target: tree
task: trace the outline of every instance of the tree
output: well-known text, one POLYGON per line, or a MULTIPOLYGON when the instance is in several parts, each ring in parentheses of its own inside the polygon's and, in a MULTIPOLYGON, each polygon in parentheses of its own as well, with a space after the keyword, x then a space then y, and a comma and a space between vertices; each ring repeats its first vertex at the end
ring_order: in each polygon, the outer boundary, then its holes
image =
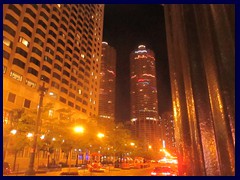
POLYGON ((10 115, 11 113, 11 118, 10 127, 6 129, 5 128, 6 132, 3 134, 8 134, 8 137, 11 138, 7 140, 9 144, 8 146, 7 144, 6 150, 14 155, 13 168, 13 172, 15 169, 17 157, 18 152, 23 151, 25 147, 29 146, 31 141, 30 140, 29 138, 26 138, 27 134, 31 132, 33 132, 32 131, 34 127, 34 117, 31 112, 31 110, 27 110, 23 108, 21 109, 15 109, 11 110, 10 115), (16 131, 16 135, 12 136, 14 135, 9 136, 10 135, 10 131, 14 129, 16 131))

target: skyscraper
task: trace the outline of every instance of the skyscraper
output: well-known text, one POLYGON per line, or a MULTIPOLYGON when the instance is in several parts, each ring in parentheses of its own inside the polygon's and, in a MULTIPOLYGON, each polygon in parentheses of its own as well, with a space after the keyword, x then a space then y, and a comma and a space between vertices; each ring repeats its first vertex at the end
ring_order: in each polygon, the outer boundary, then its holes
POLYGON ((114 120, 115 116, 115 99, 116 93, 115 95, 116 79, 116 51, 113 47, 109 46, 107 42, 102 42, 102 54, 100 76, 100 86, 99 107, 99 118, 104 121, 107 120, 114 120))
POLYGON ((92 4, 4 4, 3 9, 3 65, 4 87, 3 85, 4 119, 6 123, 9 119, 9 110, 16 108, 37 108, 39 97, 38 88, 44 81, 49 93, 46 94, 44 99, 45 103, 50 102, 54 102, 57 108, 62 107, 69 108, 75 111, 80 118, 85 118, 98 115, 99 87, 99 80, 103 23, 104 5, 92 4))
POLYGON ((161 114, 160 123, 162 135, 163 145, 164 146, 171 152, 175 153, 176 151, 175 142, 174 125, 174 120, 173 115, 171 111, 168 111, 161 114))
MULTIPOLYGON (((57 115, 56 109, 64 108, 69 109, 74 113, 75 117, 70 118, 85 119, 98 116, 98 112, 100 72, 102 38, 104 5, 92 4, 3 4, 3 11, 3 95, 4 127, 7 127, 10 122, 10 110, 18 108, 37 109, 39 101, 39 96, 38 87, 44 83, 48 90, 44 97, 44 105, 51 101, 55 107, 48 112, 54 116, 57 115)), ((21 169, 26 167, 25 161, 19 161, 21 169)), ((29 153, 27 147, 24 153, 25 155, 29 153)), ((6 160, 12 162, 12 156, 6 160)), ((23 156, 18 158, 24 158, 23 156)))
POLYGON ((144 148, 150 147, 157 148, 159 139, 159 134, 158 127, 159 121, 158 106, 157 91, 155 65, 155 58, 154 52, 148 49, 143 45, 139 45, 137 49, 130 53, 130 59, 131 83, 131 121, 134 125, 134 133, 137 139, 141 141, 144 148))

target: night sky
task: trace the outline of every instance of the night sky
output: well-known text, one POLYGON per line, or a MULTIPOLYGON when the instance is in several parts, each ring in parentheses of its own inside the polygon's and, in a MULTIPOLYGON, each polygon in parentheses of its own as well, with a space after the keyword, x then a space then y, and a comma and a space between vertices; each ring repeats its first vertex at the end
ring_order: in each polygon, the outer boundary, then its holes
POLYGON ((124 5, 116 4, 112 5, 109 4, 105 5, 104 24, 104 30, 103 41, 109 42, 107 43, 116 49, 117 55, 116 80, 116 122, 130 120, 130 62, 129 57, 131 52, 139 46, 137 45, 144 44, 149 49, 153 50, 155 52, 156 66, 156 70, 158 90, 159 114, 171 109, 172 106, 171 101, 171 94, 169 78, 169 71, 167 55, 166 35, 165 28, 164 15, 163 6, 155 4, 139 4, 135 5, 131 4, 124 5))

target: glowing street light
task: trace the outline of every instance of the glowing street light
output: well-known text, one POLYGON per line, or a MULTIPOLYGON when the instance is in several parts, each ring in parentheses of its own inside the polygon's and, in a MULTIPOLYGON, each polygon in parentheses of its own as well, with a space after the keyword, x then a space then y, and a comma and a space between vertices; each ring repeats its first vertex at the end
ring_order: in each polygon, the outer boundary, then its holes
POLYGON ((3 161, 5 159, 7 151, 8 144, 10 140, 10 138, 11 136, 16 134, 18 132, 16 131, 18 130, 14 129, 10 131, 10 134, 9 134, 7 139, 6 140, 5 146, 3 150, 3 161))
POLYGON ((76 126, 75 128, 74 126, 74 131, 77 133, 83 133, 84 132, 84 128, 81 126, 76 126))
POLYGON ((152 146, 150 145, 147 147, 150 149, 152 149, 152 146))
POLYGON ((131 142, 130 144, 131 146, 135 146, 135 143, 131 142))
POLYGON ((14 129, 9 132, 14 135, 17 133, 17 132, 18 131, 14 129))
POLYGON ((45 135, 41 135, 40 138, 41 139, 43 140, 45 137, 45 135))
POLYGON ((28 133, 27 136, 29 138, 33 137, 33 134, 32 133, 28 133))
POLYGON ((96 135, 100 138, 103 138, 105 135, 103 133, 99 133, 96 135))

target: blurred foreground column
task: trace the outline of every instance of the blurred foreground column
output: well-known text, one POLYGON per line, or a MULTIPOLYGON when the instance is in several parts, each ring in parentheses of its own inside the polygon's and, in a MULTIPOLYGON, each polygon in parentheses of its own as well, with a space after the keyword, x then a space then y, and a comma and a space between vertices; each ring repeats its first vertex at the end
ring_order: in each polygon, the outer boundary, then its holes
POLYGON ((164 5, 168 48, 169 63, 172 93, 176 140, 178 149, 179 167, 180 175, 235 175, 235 23, 235 5, 223 5, 219 4, 213 5, 209 4, 203 5, 199 4, 193 5, 187 4, 179 5, 164 5))

